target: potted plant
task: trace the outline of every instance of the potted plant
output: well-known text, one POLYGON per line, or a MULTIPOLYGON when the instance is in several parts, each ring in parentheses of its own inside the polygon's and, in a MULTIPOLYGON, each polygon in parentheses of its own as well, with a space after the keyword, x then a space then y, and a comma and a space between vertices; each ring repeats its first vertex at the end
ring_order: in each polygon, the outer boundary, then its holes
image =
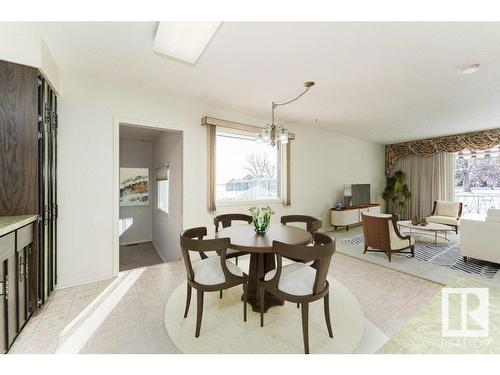
POLYGON ((271 208, 268 206, 263 208, 253 207, 249 209, 252 216, 252 224, 254 229, 256 233, 261 235, 265 234, 268 229, 270 222, 271 217, 274 213, 271 208))
POLYGON ((386 180, 386 187, 383 193, 383 198, 387 204, 387 212, 394 214, 399 221, 401 213, 402 212, 411 196, 411 193, 406 182, 406 175, 404 171, 398 170, 391 176, 386 180))

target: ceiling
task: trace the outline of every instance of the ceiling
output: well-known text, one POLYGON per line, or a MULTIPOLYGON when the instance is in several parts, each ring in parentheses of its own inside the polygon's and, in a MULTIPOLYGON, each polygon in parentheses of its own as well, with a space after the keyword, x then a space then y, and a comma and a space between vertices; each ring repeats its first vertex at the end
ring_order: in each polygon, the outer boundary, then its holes
POLYGON ((388 23, 224 22, 194 67, 153 54, 153 39, 158 23, 44 23, 23 25, 42 33, 59 66, 84 71, 95 75, 152 89, 194 98, 230 109, 268 118, 272 101, 282 101, 299 94, 306 80, 315 80, 316 86, 299 101, 277 110, 277 120, 292 121, 386 144, 395 142, 500 127, 500 23, 388 23), (459 66, 480 63, 482 68, 472 75, 460 75, 459 66))
POLYGON ((119 134, 120 138, 125 139, 145 141, 152 142, 165 131, 147 128, 139 127, 131 125, 126 125, 120 124, 119 134))

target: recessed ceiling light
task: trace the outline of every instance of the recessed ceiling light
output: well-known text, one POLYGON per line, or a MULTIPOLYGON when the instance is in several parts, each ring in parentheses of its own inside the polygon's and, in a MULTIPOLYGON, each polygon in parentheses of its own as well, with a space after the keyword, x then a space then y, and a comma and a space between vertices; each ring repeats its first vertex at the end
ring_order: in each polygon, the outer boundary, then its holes
POLYGON ((193 65, 196 63, 222 22, 159 22, 158 28, 154 40, 153 48, 156 53, 162 54, 193 65))
POLYGON ((462 75, 466 75, 474 73, 478 71, 480 67, 480 64, 470 64, 472 65, 468 65, 461 67, 460 71, 462 75))

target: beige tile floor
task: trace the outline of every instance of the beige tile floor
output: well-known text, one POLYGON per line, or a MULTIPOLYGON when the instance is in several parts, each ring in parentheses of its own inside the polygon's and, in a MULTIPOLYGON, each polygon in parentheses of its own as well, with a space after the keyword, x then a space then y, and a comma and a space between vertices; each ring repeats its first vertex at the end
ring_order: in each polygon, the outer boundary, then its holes
MULTIPOLYGON (((185 272, 181 260, 147 267, 124 272, 117 278, 56 291, 49 299, 45 306, 32 317, 9 353, 179 353, 166 332, 163 322, 164 306, 170 294, 185 278, 185 272)), ((368 319, 387 335, 391 336, 428 301, 431 296, 440 290, 440 285, 337 253, 334 257, 330 273, 353 292, 359 300, 368 319)))

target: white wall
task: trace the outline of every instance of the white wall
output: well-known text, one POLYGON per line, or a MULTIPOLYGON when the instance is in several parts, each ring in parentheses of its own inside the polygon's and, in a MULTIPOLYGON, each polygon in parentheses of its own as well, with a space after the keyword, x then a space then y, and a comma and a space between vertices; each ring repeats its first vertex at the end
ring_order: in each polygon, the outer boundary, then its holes
MULTIPOLYGON (((154 168, 170 165, 169 178, 169 209, 168 215, 164 212, 156 208, 156 203, 153 212, 153 243, 155 247, 164 261, 178 260, 181 256, 179 241, 179 234, 182 230, 182 193, 183 165, 182 132, 168 132, 155 139, 153 146, 153 160, 154 168)), ((156 199, 157 186, 155 182, 154 190, 156 199)))
POLYGON ((141 206, 130 206, 120 207, 119 212, 120 219, 125 218, 132 219, 132 225, 120 236, 119 241, 120 245, 130 244, 143 242, 152 241, 152 220, 154 201, 154 196, 151 187, 154 181, 153 178, 154 171, 153 164, 153 144, 149 141, 145 141, 124 139, 120 139, 120 147, 119 151, 120 159, 120 167, 143 168, 149 168, 150 195, 149 204, 141 206))
POLYGON ((59 69, 53 58, 51 53, 42 37, 38 33, 23 29, 23 25, 13 22, 0 23, 0 60, 3 60, 24 65, 35 67, 39 69, 57 93, 60 93, 59 69))
MULTIPOLYGON (((207 212, 207 188, 206 129, 200 125, 200 118, 205 115, 256 125, 269 123, 269 118, 258 118, 193 101, 111 82, 104 79, 62 70, 61 75, 62 93, 59 103, 60 128, 59 132, 59 203, 60 207, 59 226, 59 288, 67 286, 111 277, 113 273, 113 209, 115 205, 113 191, 113 123, 115 119, 125 119, 132 123, 136 120, 154 122, 157 127, 183 131, 183 161, 184 165, 183 184, 183 228, 205 225, 213 232, 212 216, 207 212)), ((384 183, 384 147, 378 144, 321 130, 314 127, 287 124, 296 135, 296 140, 292 142, 292 206, 288 208, 274 205, 277 214, 273 220, 277 221, 282 213, 301 213, 319 216, 328 224, 328 210, 341 195, 343 183, 372 183, 372 200, 379 202, 384 183)), ((221 207, 220 212, 246 212, 248 207, 221 207)))

